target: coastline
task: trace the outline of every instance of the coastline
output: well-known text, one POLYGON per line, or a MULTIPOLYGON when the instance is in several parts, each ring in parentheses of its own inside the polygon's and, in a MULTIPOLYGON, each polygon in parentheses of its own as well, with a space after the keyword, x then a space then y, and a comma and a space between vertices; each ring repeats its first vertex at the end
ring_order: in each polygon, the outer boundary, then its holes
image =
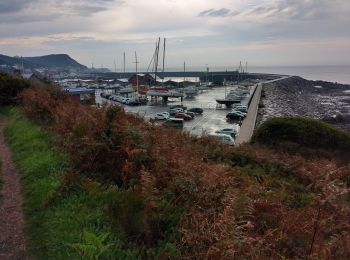
POLYGON ((268 83, 263 85, 263 90, 259 106, 257 122, 256 126, 258 126, 269 118, 287 116, 305 117, 319 119, 337 126, 345 130, 350 131, 350 84, 341 84, 318 80, 317 81, 309 80, 296 76, 292 77, 278 82, 268 83))
POLYGON ((339 66, 341 65, 334 65, 332 66, 279 66, 251 67, 248 71, 253 73, 255 72, 268 73, 283 74, 294 76, 298 76, 308 80, 319 81, 324 81, 342 84, 350 84, 350 65, 339 66))

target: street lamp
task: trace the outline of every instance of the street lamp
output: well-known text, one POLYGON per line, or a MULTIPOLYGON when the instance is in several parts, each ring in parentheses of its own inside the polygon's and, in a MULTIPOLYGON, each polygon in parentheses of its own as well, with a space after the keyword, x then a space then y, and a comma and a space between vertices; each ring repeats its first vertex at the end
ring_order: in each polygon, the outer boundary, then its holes
POLYGON ((206 68, 206 83, 208 86, 208 77, 209 69, 208 64, 205 64, 206 68))

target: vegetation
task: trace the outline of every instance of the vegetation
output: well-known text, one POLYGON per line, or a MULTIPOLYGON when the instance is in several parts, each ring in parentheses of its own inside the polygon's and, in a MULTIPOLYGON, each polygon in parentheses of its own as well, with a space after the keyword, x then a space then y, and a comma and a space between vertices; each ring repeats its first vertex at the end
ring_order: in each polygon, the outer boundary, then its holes
MULTIPOLYGON (((69 159, 63 154, 53 147, 51 137, 31 123, 15 110, 12 110, 10 122, 6 130, 7 139, 14 153, 14 158, 18 165, 22 176, 23 189, 25 200, 26 221, 28 228, 30 251, 39 259, 71 259, 78 258, 78 252, 73 246, 85 241, 81 230, 85 230, 92 236, 100 236, 112 230, 109 222, 103 214, 103 198, 95 196, 94 182, 81 182, 82 187, 74 186, 74 181, 79 178, 71 173, 69 159), (72 188, 63 188, 63 184, 72 188)), ((117 250, 119 242, 116 236, 109 236, 105 243, 113 243, 114 247, 104 252, 106 257, 110 254, 122 257, 117 250)))
POLYGON ((25 90, 21 95, 24 114, 45 130, 41 130, 23 118, 20 113, 11 113, 13 118, 6 133, 23 176, 27 210, 33 253, 41 259, 48 258, 63 259, 80 257, 90 259, 178 259, 235 259, 323 258, 346 259, 350 257, 350 228, 348 224, 349 207, 350 167, 348 162, 340 163, 329 157, 306 158, 297 153, 290 154, 257 142, 232 149, 208 138, 195 138, 175 130, 154 126, 115 107, 104 107, 98 110, 73 103, 60 92, 52 88, 35 87, 25 90), (63 152, 57 152, 56 145, 63 152))
POLYGON ((30 82, 16 77, 11 76, 8 74, 0 72, 0 106, 11 105, 15 104, 18 93, 19 93, 24 89, 29 87, 30 86, 30 82))
MULTIPOLYGON (((3 185, 2 174, 2 162, 0 157, 0 204, 1 206, 2 199, 2 195, 1 193, 3 185)), ((2 119, 3 121, 3 116, 8 114, 9 110, 9 108, 7 107, 0 107, 0 123, 2 119)))
POLYGON ((314 148, 349 150, 350 150, 350 134, 345 132, 344 131, 324 122, 315 119, 288 117, 286 118, 273 118, 263 123, 256 132, 254 137, 254 141, 270 145, 280 145, 287 142, 291 142, 305 147, 314 148))
POLYGON ((74 68, 83 70, 87 69, 87 67, 79 63, 66 54, 55 54, 33 57, 23 57, 25 58, 17 57, 12 57, 0 54, 0 64, 5 64, 9 66, 15 66, 13 65, 23 64, 25 68, 35 69, 36 68, 62 68, 60 69, 74 68))

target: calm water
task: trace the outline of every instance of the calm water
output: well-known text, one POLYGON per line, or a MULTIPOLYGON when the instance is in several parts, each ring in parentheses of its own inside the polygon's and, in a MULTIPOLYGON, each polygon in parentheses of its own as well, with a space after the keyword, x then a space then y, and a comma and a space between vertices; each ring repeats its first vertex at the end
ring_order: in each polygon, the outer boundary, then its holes
POLYGON ((250 72, 273 73, 280 74, 295 75, 300 76, 306 79, 313 80, 322 80, 326 81, 342 83, 346 84, 350 84, 350 66, 317 66, 313 67, 309 66, 304 67, 254 67, 248 68, 249 73, 250 72))
MULTIPOLYGON (((322 80, 332 82, 336 82, 346 84, 350 84, 350 66, 278 66, 264 67, 248 67, 248 72, 263 73, 279 74, 294 75, 300 76, 306 79, 313 80, 322 80)), ((232 70, 236 70, 236 68, 216 67, 209 67, 210 71, 219 71, 232 70)), ((186 70, 191 71, 205 71, 205 67, 190 67, 186 70)), ((181 71, 181 69, 177 69, 168 69, 168 71, 181 71)))

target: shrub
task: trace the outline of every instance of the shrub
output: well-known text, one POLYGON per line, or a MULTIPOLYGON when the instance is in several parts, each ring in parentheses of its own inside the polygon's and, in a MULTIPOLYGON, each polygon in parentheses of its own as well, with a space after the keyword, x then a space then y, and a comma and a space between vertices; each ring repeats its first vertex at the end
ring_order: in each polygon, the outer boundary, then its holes
MULTIPOLYGON (((333 160, 315 158, 305 160, 301 155, 282 152, 259 142, 287 147, 292 150, 307 146, 314 147, 338 146, 349 137, 331 127, 299 119, 284 119, 276 125, 268 124, 257 132, 254 145, 242 145, 235 149, 229 148, 208 138, 195 138, 179 131, 150 125, 118 108, 108 107, 96 109, 72 103, 59 93, 46 88, 34 88, 23 92, 24 111, 32 118, 43 124, 57 136, 61 146, 69 155, 74 167, 55 187, 54 191, 47 194, 44 205, 57 214, 67 221, 79 221, 78 225, 73 222, 68 227, 82 228, 96 235, 109 233, 108 241, 113 238, 113 245, 103 255, 112 259, 125 259, 127 255, 148 259, 186 258, 230 259, 239 258, 246 259, 308 258, 311 242, 315 250, 315 258, 332 258, 336 249, 343 244, 331 237, 341 233, 350 232, 348 222, 350 207, 339 196, 346 196, 346 186, 349 182, 348 169, 338 164, 333 160), (315 228, 315 215, 321 202, 323 207, 316 239, 312 242, 312 235, 315 228), (88 219, 72 218, 71 211, 75 214, 82 214, 88 219), (105 229, 86 228, 83 223, 105 229)), ((78 243, 87 249, 91 246, 90 242, 70 239, 69 244, 78 243)), ((346 256, 345 249, 338 256, 346 256)))
POLYGON ((335 149, 345 150, 350 151, 350 135, 342 130, 321 121, 307 118, 297 118, 287 117, 285 118, 274 118, 266 121, 258 128, 253 137, 253 142, 257 142, 265 144, 277 146, 283 143, 295 143, 303 146, 312 148, 335 149))
POLYGON ((0 106, 7 105, 13 105, 17 103, 17 95, 22 91, 27 88, 31 86, 30 82, 21 78, 13 76, 9 74, 3 73, 0 72, 0 106))

